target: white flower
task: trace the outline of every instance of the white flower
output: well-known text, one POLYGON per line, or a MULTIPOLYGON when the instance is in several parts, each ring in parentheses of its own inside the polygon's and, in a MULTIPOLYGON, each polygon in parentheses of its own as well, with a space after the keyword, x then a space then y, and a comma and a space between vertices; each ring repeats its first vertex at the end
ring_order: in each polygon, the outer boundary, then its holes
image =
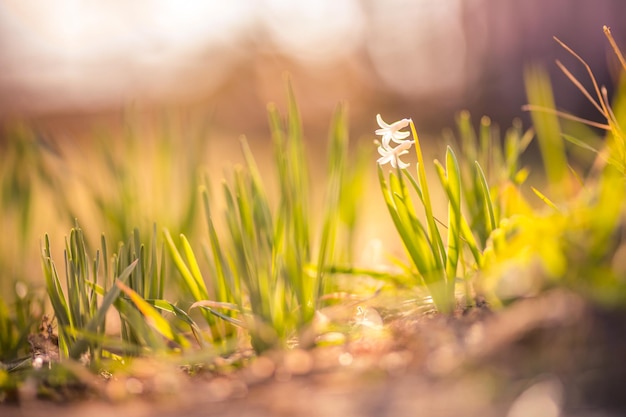
POLYGON ((383 145, 378 146, 378 151, 381 156, 377 161, 378 165, 383 165, 387 163, 391 164, 393 168, 399 167, 401 169, 405 169, 411 164, 405 163, 400 160, 400 156, 409 153, 408 149, 413 145, 414 141, 405 140, 398 145, 394 148, 386 147, 383 145))
POLYGON ((382 136, 382 145, 385 149, 389 149, 391 139, 397 144, 401 144, 410 134, 410 132, 404 132, 400 130, 409 125, 411 119, 402 119, 391 124, 391 125, 386 123, 378 113, 376 117, 378 125, 381 127, 375 131, 376 134, 382 136))

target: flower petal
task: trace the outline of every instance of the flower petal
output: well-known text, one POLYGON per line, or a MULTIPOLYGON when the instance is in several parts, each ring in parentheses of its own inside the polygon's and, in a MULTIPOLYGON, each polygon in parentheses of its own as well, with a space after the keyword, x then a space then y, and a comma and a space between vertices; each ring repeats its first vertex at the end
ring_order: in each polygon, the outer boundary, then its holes
POLYGON ((399 159, 399 157, 409 152, 408 149, 413 145, 414 141, 403 141, 402 143, 393 148, 391 147, 386 147, 383 145, 378 146, 378 152, 382 156, 376 160, 379 165, 383 165, 389 162, 393 168, 399 167, 400 169, 404 169, 411 165, 409 163, 405 163, 399 159))
POLYGON ((409 137, 410 136, 410 132, 402 132, 398 131, 391 135, 391 139, 395 142, 399 144, 405 141, 405 139, 409 137))
POLYGON ((379 113, 378 115, 377 113, 376 118, 377 122, 379 126, 383 129, 387 129, 391 126, 385 122, 384 121, 379 113))
POLYGON ((400 144, 410 136, 410 132, 405 132, 400 130, 409 125, 411 119, 402 119, 391 124, 387 124, 378 113, 376 118, 380 128, 375 130, 375 134, 382 136, 382 146, 389 150, 391 140, 399 144, 400 144))

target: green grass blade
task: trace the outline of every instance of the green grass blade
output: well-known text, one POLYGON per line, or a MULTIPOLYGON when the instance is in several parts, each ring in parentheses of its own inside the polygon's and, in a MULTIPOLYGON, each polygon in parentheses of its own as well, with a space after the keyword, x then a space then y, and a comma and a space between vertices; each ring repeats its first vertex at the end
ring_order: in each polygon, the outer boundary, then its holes
POLYGON ((180 237, 181 242, 187 263, 188 266, 197 288, 201 297, 208 298, 208 292, 200 268, 193 250, 190 244, 185 235, 181 234, 180 237))
POLYGON ((446 259, 446 272, 448 283, 448 297, 454 298, 454 285, 456 281, 456 274, 461 246, 460 233, 461 225, 461 181, 459 165, 452 149, 449 146, 446 153, 446 176, 445 188, 449 198, 448 213, 448 229, 446 259))
MULTIPOLYGON (((571 192, 568 174, 567 161, 557 114, 551 111, 533 111, 531 115, 537 136, 551 192, 560 199, 571 196, 571 192)), ((555 109, 555 104, 548 74, 545 70, 539 67, 528 67, 525 72, 526 92, 530 106, 547 109, 555 109)))
POLYGON ((44 239, 43 255, 42 259, 47 292, 51 304, 59 327, 59 346, 60 354, 65 357, 69 357, 69 351, 72 341, 67 333, 64 329, 69 329, 73 328, 71 320, 71 313, 64 293, 61 285, 58 272, 54 263, 51 257, 49 237, 45 234, 44 239))
MULTIPOLYGON (((434 260, 427 255, 432 255, 432 247, 428 241, 425 230, 417 220, 412 220, 406 209, 406 205, 398 193, 394 193, 388 184, 384 176, 382 168, 378 165, 378 170, 379 180, 384 199, 393 222, 409 255, 423 278, 430 279, 430 272, 433 270, 434 260)), ((395 178, 391 173, 390 178, 395 178)))
POLYGON ((197 341, 204 347, 203 339, 199 337, 201 330, 195 322, 185 311, 168 301, 166 300, 160 299, 158 300, 144 300, 148 303, 157 309, 163 311, 170 313, 188 325, 196 337, 197 341))
POLYGON ((556 204, 554 203, 542 193, 537 189, 535 187, 531 187, 532 191, 549 207, 553 209, 554 211, 559 212, 560 212, 560 210, 556 204))
POLYGON ((164 228, 163 232, 165 239, 165 243, 177 269, 182 277, 184 282, 194 298, 197 300, 207 298, 202 292, 193 274, 188 267, 173 240, 168 230, 164 228))
MULTIPOLYGON (((205 219, 207 223, 209 231, 209 239, 213 262, 215 269, 216 281, 214 285, 216 295, 219 300, 230 300, 229 294, 240 295, 240 287, 232 278, 225 254, 222 249, 213 220, 209 200, 209 195, 208 188, 203 187, 201 192, 203 204, 205 211, 205 219)), ((196 301, 202 299, 197 297, 196 301)))
POLYGON ((423 155, 418 135, 413 120, 410 123, 411 130, 414 140, 418 163, 417 169, 419 188, 421 189, 423 198, 423 204, 425 212, 429 236, 433 249, 433 254, 438 265, 443 269, 444 262, 443 243, 435 221, 430 194, 428 186, 423 155))
POLYGON ((206 300, 201 300, 192 304, 189 309, 190 311, 195 308, 200 308, 204 309, 208 311, 212 314, 238 327, 245 328, 247 327, 243 320, 236 319, 231 316, 221 313, 216 309, 221 309, 233 312, 241 313, 242 311, 240 306, 236 304, 232 303, 214 301, 206 300))
POLYGON ((149 290, 147 293, 148 298, 153 299, 157 299, 162 298, 164 284, 158 271, 163 271, 164 267, 159 270, 157 248, 157 229, 156 224, 153 224, 152 234, 150 248, 151 251, 149 264, 148 268, 149 290))
MULTIPOLYGON (((91 320, 84 328, 89 333, 95 333, 105 320, 107 311, 116 300, 119 297, 120 291, 119 287, 112 286, 103 298, 102 302, 95 315, 91 320)), ((89 345, 88 341, 84 339, 79 339, 71 349, 69 355, 72 359, 77 359, 88 349, 89 345)), ((116 282, 122 283, 128 280, 139 260, 135 260, 126 268, 118 278, 116 282)))
POLYGON ((185 338, 180 336, 172 327, 168 321, 164 319, 154 307, 143 299, 138 293, 118 280, 116 283, 117 287, 128 296, 133 303, 142 314, 147 323, 159 333, 168 340, 177 344, 184 348, 189 347, 189 342, 185 338))
POLYGON ((479 187, 482 194, 482 202, 486 208, 486 212, 488 216, 488 226, 487 235, 497 228, 498 221, 497 223, 489 186, 483 171, 479 163, 475 161, 475 168, 477 175, 477 179, 479 183, 480 187, 479 187))
POLYGON ((316 280, 318 285, 315 297, 317 300, 325 290, 324 276, 326 263, 333 261, 332 257, 336 251, 337 228, 341 212, 341 195, 348 149, 348 138, 347 111, 344 106, 339 106, 336 111, 331 124, 328 157, 328 183, 321 240, 318 255, 316 280))

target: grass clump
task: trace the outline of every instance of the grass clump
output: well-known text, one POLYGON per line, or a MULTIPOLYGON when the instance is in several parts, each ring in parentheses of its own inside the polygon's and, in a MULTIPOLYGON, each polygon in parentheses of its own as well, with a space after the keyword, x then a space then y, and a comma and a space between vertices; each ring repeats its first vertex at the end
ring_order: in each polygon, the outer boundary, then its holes
MULTIPOLYGON (((240 140, 246 166, 234 168, 232 180, 222 183, 222 192, 226 207, 223 214, 227 230, 220 235, 209 189, 204 187, 202 194, 209 235, 209 248, 206 253, 209 264, 210 278, 205 279, 198 266, 197 258, 184 236, 180 236, 182 249, 178 249, 169 232, 165 231, 168 248, 187 287, 194 297, 194 305, 225 321, 247 331, 254 349, 259 352, 291 342, 306 345, 312 343, 304 337, 311 325, 327 288, 326 274, 339 249, 335 244, 340 237, 341 212, 353 225, 356 201, 345 196, 348 167, 348 140, 345 108, 341 106, 337 111, 330 132, 325 203, 321 217, 321 228, 317 234, 313 232, 309 190, 310 174, 308 170, 300 118, 293 93, 289 88, 288 110, 285 125, 276 107, 269 105, 269 116, 274 148, 274 161, 277 168, 279 198, 277 207, 273 207, 261 175, 245 139, 240 140), (206 289, 205 282, 212 282, 211 292, 206 289)), ((208 325, 216 327, 215 321, 205 315, 208 325)))
MULTIPOLYGON (((490 130, 490 122, 487 118, 482 119, 480 145, 477 144, 475 131, 470 127, 469 113, 462 113, 458 122, 459 129, 464 146, 464 157, 461 164, 452 148, 448 146, 445 157, 445 165, 436 160, 434 164, 439 181, 448 202, 447 218, 442 221, 434 212, 424 160, 418 136, 412 120, 396 122, 410 127, 411 141, 405 138, 393 139, 398 144, 394 149, 386 138, 386 124, 379 119, 380 128, 376 133, 383 136, 379 149, 379 181, 388 210, 411 260, 410 272, 415 278, 415 283, 425 286, 436 309, 444 313, 451 313, 456 307, 456 283, 460 280, 464 285, 466 301, 470 306, 475 293, 470 280, 483 265, 483 253, 490 235, 500 227, 501 220, 520 198, 518 191, 513 188, 523 183, 527 174, 526 170, 518 170, 520 156, 533 136, 522 133, 518 125, 507 133, 505 155, 501 152, 499 137, 490 130), (417 179, 408 171, 408 165, 398 159, 406 145, 415 144, 417 156, 417 179), (381 165, 389 161, 395 169, 386 178, 381 165), (423 210, 423 220, 418 215, 411 192, 412 190, 423 210), (479 159, 489 167, 489 177, 495 178, 490 184, 480 163, 479 159)), ((397 130, 395 135, 405 133, 397 130)))
MULTIPOLYGON (((103 197, 96 186, 89 195, 97 212, 96 219, 110 218, 112 239, 102 235, 98 245, 76 222, 66 239, 60 268, 49 235, 42 238, 41 255, 47 296, 53 312, 43 317, 43 298, 20 293, 13 308, 4 292, 0 312, 0 342, 3 371, 16 375, 18 368, 46 374, 61 363, 72 374, 76 369, 73 362, 86 363, 93 372, 124 368, 133 356, 164 355, 176 357, 178 365, 193 361, 210 362, 215 355, 231 353, 250 344, 256 352, 293 345, 310 346, 316 341, 312 323, 331 286, 327 278, 333 271, 332 262, 349 263, 353 245, 364 164, 352 168, 348 150, 347 110, 343 105, 338 107, 329 136, 326 194, 321 215, 312 211, 309 192, 310 179, 300 118, 293 93, 290 87, 288 112, 284 121, 276 108, 270 105, 269 114, 277 169, 279 198, 275 201, 268 196, 265 183, 245 139, 241 141, 245 165, 234 167, 229 181, 223 181, 221 190, 225 205, 223 221, 216 220, 215 200, 208 175, 201 187, 195 178, 200 166, 194 163, 186 172, 199 197, 183 198, 187 203, 183 223, 174 223, 180 238, 176 242, 167 226, 160 235, 154 225, 150 238, 146 241, 143 222, 124 241, 119 239, 131 226, 124 213, 137 215, 139 195, 127 196, 128 192, 116 193, 116 199, 103 197), (195 198, 203 204, 208 233, 205 246, 198 252, 184 230, 192 230, 196 238, 201 227, 193 210, 195 198), (33 315, 35 301, 41 304, 39 315, 33 315)), ((120 176, 111 183, 129 191, 142 170, 123 154, 125 162, 121 167, 118 154, 107 148, 102 153, 106 162, 103 177, 120 176)), ((71 192, 54 193, 61 185, 75 182, 64 170, 59 176, 50 175, 48 185, 51 195, 59 198, 52 204, 63 212, 62 219, 76 212, 71 192)), ((22 186, 14 197, 29 201, 30 188, 22 186)), ((29 241, 28 223, 24 222, 23 241, 29 241)), ((130 145, 139 145, 131 134, 130 145)), ((40 158, 38 164, 50 162, 40 158)))
MULTIPOLYGON (((622 127, 624 123, 624 88, 617 91, 612 106, 605 87, 599 86, 588 64, 570 48, 557 39, 558 43, 584 66, 589 76, 592 87, 591 93, 561 62, 556 61, 562 71, 594 106, 605 120, 601 123, 580 118, 555 108, 549 81, 542 71, 531 67, 526 78, 529 105, 524 107, 532 113, 548 178, 548 191, 533 190, 545 206, 543 210, 536 210, 530 215, 511 217, 491 240, 492 256, 487 264, 491 275, 505 278, 491 282, 496 299, 513 299, 538 293, 544 289, 555 286, 566 286, 603 305, 615 307, 624 305, 626 290, 623 282, 624 222, 626 212, 624 156, 626 141, 622 127), (589 167, 581 172, 570 165, 566 145, 590 151, 596 158, 589 167), (607 131, 602 141, 584 140, 569 133, 563 129, 573 123, 607 131)), ((622 67, 622 77, 626 69, 621 52, 616 46, 609 29, 604 30, 622 67)))
MULTIPOLYGON (((419 139, 413 122, 407 118, 389 125, 379 119, 379 165, 390 163, 394 169, 387 178, 379 166, 379 181, 388 209, 411 262, 409 269, 417 282, 426 288, 439 312, 449 313, 455 306, 457 278, 463 279, 467 300, 475 293, 487 295, 493 305, 537 293, 553 285, 564 285, 575 288, 595 300, 617 305, 623 304, 624 287, 619 278, 624 269, 619 257, 623 256, 622 234, 625 206, 624 191, 626 143, 622 128, 623 90, 616 95, 617 109, 611 106, 606 89, 599 86, 586 62, 568 47, 556 40, 586 67, 592 83, 595 97, 558 61, 559 67, 591 102, 605 119, 605 123, 589 121, 555 109, 554 99, 549 80, 542 69, 530 66, 525 76, 529 104, 525 108, 532 111, 533 124, 545 168, 547 191, 530 188, 545 206, 535 209, 525 196, 522 188, 529 171, 520 167, 521 156, 533 137, 533 131, 523 132, 517 123, 507 132, 503 149, 499 137, 493 133, 488 119, 483 118, 478 136, 473 130, 467 113, 461 114, 458 123, 464 153, 460 163, 450 146, 446 153, 445 166, 435 160, 435 168, 448 201, 448 217, 442 221, 434 213, 419 139), (605 144, 598 148, 563 131, 562 120, 606 130, 605 144), (569 143, 593 152, 597 157, 585 177, 572 168, 565 148, 569 143), (417 156, 417 176, 413 176, 400 158, 414 143, 417 156), (409 190, 414 191, 424 216, 419 217, 409 190), (481 277, 473 288, 467 284, 470 276, 481 277), (411 132, 401 131, 408 126, 411 132)), ((608 29, 604 29, 621 64, 624 60, 608 29)))
POLYGON ((46 236, 43 251, 43 262, 47 291, 58 326, 58 353, 61 358, 84 359, 98 369, 103 358, 110 358, 120 355, 133 355, 149 351, 154 352, 171 350, 176 347, 189 347, 189 341, 183 337, 182 332, 161 316, 161 311, 166 311, 191 325, 194 331, 194 324, 182 310, 162 299, 163 285, 163 271, 158 263, 156 250, 142 243, 137 230, 127 244, 119 246, 118 252, 109 258, 106 238, 102 237, 102 245, 93 258, 89 257, 82 230, 77 225, 71 232, 65 251, 65 280, 61 278, 50 255, 50 243, 46 236), (106 334, 106 314, 112 306, 119 312, 121 327, 121 342, 106 334))
POLYGON ((28 338, 30 334, 35 333, 41 321, 44 310, 44 302, 43 298, 33 291, 31 287, 21 281, 14 284, 10 297, 3 293, 4 297, 0 298, 0 362, 28 356, 28 338))

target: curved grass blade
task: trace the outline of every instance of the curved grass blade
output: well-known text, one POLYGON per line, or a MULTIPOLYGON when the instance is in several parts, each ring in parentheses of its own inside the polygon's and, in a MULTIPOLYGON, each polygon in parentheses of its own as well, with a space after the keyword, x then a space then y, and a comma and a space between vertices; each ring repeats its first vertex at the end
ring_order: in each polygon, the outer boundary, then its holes
POLYGON ((165 242, 176 267, 192 295, 196 300, 208 298, 208 295, 202 279, 198 268, 197 263, 186 239, 181 234, 181 240, 188 244, 183 243, 185 252, 188 257, 191 251, 192 260, 189 268, 187 264, 176 246, 168 230, 164 228, 163 233, 165 238, 165 242))
POLYGON ((139 294, 118 280, 115 285, 128 296, 133 303, 142 314, 147 323, 159 333, 168 340, 175 343, 184 348, 189 347, 189 343, 185 338, 180 336, 172 327, 168 321, 164 319, 154 307, 140 296, 139 294))
POLYGON ((196 308, 202 308, 208 311, 212 314, 230 323, 242 328, 247 328, 246 324, 241 320, 237 319, 219 312, 215 309, 223 309, 236 312, 242 312, 239 306, 233 303, 221 302, 206 300, 201 300, 194 303, 190 306, 190 310, 196 308))
POLYGON ((166 300, 160 299, 156 300, 144 300, 150 304, 157 309, 173 314, 179 319, 188 325, 189 325, 194 337, 198 343, 202 347, 207 347, 208 345, 201 336, 201 330, 195 322, 185 311, 173 304, 166 300))

